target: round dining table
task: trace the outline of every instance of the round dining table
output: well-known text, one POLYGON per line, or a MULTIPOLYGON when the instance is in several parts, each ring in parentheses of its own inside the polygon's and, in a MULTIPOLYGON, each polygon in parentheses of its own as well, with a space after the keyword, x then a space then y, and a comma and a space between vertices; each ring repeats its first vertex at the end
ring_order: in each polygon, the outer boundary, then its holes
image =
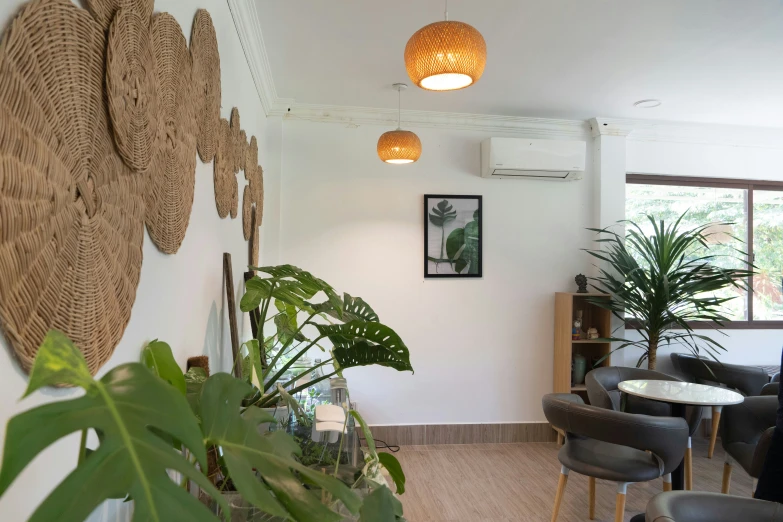
MULTIPOLYGON (((686 406, 722 408, 724 406, 742 403, 745 399, 742 395, 729 389, 706 385, 677 381, 653 380, 630 380, 618 383, 618 389, 626 394, 670 404, 672 408, 672 416, 686 418, 686 406)), ((672 490, 684 490, 684 459, 672 474, 672 490)), ((644 521, 644 515, 636 515, 631 522, 644 521)))

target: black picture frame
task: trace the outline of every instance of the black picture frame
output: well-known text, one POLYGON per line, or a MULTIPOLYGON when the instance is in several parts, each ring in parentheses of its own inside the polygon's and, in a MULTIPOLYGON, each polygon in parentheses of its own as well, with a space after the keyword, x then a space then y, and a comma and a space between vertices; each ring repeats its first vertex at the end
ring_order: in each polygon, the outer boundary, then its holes
MULTIPOLYGON (((424 211, 424 247, 423 266, 425 278, 483 278, 483 199, 481 195, 453 195, 425 194, 423 199, 424 211), (470 217, 465 217, 472 207, 467 207, 463 202, 468 199, 476 202, 476 206, 473 212, 473 220, 477 221, 477 227, 471 227, 478 229, 477 256, 470 256, 478 260, 474 269, 469 261, 460 271, 455 269, 459 266, 451 261, 436 261, 442 257, 432 257, 430 250, 430 226, 438 228, 438 225, 431 222, 430 213, 439 202, 444 200, 448 203, 456 214, 450 222, 458 226, 451 226, 449 233, 445 224, 441 227, 441 249, 445 249, 446 235, 451 235, 460 224, 466 222, 470 217), (437 273, 443 263, 448 263, 448 269, 443 273, 437 273), (460 202, 460 208, 456 209, 449 201, 460 202), (435 266, 433 273, 433 262, 435 266)), ((437 222, 438 215, 434 214, 437 222)))

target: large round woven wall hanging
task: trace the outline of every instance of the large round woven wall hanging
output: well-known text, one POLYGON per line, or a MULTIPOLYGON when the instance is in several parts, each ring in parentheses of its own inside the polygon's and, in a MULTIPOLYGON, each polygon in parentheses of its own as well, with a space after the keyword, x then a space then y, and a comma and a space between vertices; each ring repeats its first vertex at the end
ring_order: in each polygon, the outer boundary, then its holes
POLYGON ((149 167, 154 150, 157 131, 157 84, 154 57, 152 52, 148 18, 143 17, 131 10, 124 8, 118 10, 110 27, 108 39, 106 74, 106 86, 114 140, 121 156, 128 165, 135 170, 144 171, 149 167))
POLYGON ((148 22, 153 12, 154 0, 86 0, 86 5, 96 21, 100 24, 104 31, 108 31, 117 11, 121 9, 125 9, 134 12, 148 22))
POLYGON ((245 164, 244 171, 245 179, 249 180, 255 168, 258 163, 258 149, 257 138, 254 136, 252 136, 248 145, 245 151, 245 164))
POLYGON ((93 374, 107 361, 124 333, 135 298, 142 261, 144 204, 142 176, 128 168, 117 153, 110 132, 108 109, 103 95, 106 34, 90 15, 67 0, 36 0, 26 5, 9 27, 0 46, 0 217, 0 324, 22 367, 28 371, 48 329, 61 329, 81 349, 93 374))
POLYGON ((220 60, 215 29, 210 15, 205 9, 199 9, 196 14, 192 30, 190 47, 193 63, 194 99, 199 108, 196 115, 198 128, 197 141, 199 156, 203 162, 211 162, 216 154, 220 116, 221 96, 221 81, 220 60))
MULTIPOLYGON (((246 164, 247 152, 249 145, 247 139, 246 131, 242 130, 241 129, 239 139, 239 167, 242 171, 246 170, 246 164)), ((255 166, 255 163, 251 164, 255 166)))
POLYGON ((228 216, 230 212, 233 199, 233 190, 231 186, 231 180, 236 184, 236 179, 233 172, 233 153, 234 149, 231 134, 229 121, 221 118, 218 131, 218 144, 213 167, 214 171, 214 185, 216 206, 219 217, 224 218, 228 216))
POLYGON ((145 191, 147 228, 151 238, 161 251, 170 254, 176 253, 186 234, 194 197, 196 158, 196 120, 192 102, 191 61, 184 35, 179 25, 173 17, 166 12, 153 16, 151 32, 158 87, 158 133, 155 152, 147 177, 147 186, 145 191))
POLYGON ((252 172, 249 180, 249 184, 253 201, 255 205, 255 223, 256 227, 260 227, 262 225, 264 204, 264 192, 263 169, 259 164, 252 172))

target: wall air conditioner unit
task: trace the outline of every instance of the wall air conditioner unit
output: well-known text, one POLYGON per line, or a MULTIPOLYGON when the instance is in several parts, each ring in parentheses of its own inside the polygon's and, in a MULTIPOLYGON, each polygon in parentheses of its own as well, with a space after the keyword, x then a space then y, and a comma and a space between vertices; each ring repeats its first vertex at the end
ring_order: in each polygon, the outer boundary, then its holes
POLYGON ((585 168, 586 141, 572 141, 506 138, 488 138, 481 143, 481 176, 485 178, 507 178, 570 181, 582 179, 585 168))

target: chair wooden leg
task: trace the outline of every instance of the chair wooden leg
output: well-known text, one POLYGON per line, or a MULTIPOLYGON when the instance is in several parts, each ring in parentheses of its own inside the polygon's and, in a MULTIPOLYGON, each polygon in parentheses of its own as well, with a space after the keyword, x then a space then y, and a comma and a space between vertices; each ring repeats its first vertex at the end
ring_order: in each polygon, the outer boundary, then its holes
POLYGON ((758 482, 757 479, 753 478, 752 480, 751 497, 754 498, 755 498, 755 494, 758 482))
POLYGON ((689 490, 689 491, 693 489, 693 460, 691 442, 690 436, 688 440, 688 445, 686 449, 684 461, 685 485, 685 490, 689 490))
POLYGON ((663 491, 666 492, 672 491, 672 479, 671 474, 668 474, 663 476, 663 491))
POLYGON ((589 477, 589 483, 588 481, 589 489, 589 520, 594 520, 595 516, 596 491, 596 479, 593 477, 589 477))
POLYGON ((567 483, 569 470, 563 466, 561 469, 561 473, 559 479, 555 498, 555 502, 552 515, 551 522, 556 522, 557 520, 561 503, 564 494, 565 488, 567 483))
POLYGON ((732 464, 729 462, 725 462, 724 467, 721 492, 724 494, 729 494, 730 488, 731 479, 732 471, 732 464))
POLYGON ((718 433, 718 429, 721 415, 722 407, 718 406, 714 406, 712 409, 712 429, 710 438, 710 442, 708 452, 708 458, 712 459, 714 452, 715 446, 718 433))
POLYGON ((627 484, 623 483, 618 483, 618 491, 616 499, 616 504, 615 517, 614 522, 623 522, 625 509, 627 486, 627 484))
POLYGON ((564 443, 564 437, 562 433, 558 431, 557 434, 557 444, 558 446, 562 446, 564 443))

